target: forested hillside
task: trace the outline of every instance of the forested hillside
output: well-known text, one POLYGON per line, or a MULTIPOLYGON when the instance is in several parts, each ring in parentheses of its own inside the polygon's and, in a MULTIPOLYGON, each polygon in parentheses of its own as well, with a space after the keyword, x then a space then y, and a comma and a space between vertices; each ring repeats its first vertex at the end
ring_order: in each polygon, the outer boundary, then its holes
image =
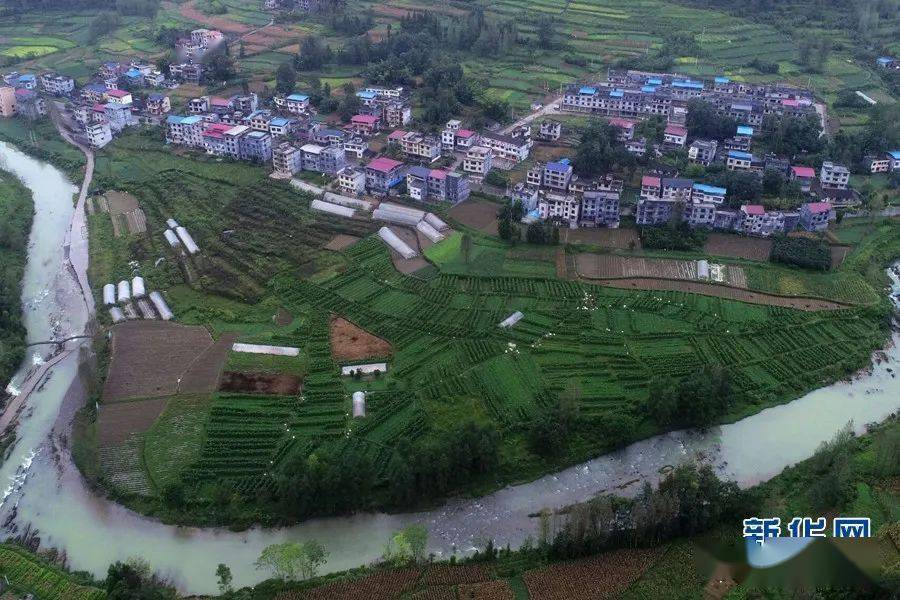
POLYGON ((24 270, 28 237, 33 216, 33 206, 30 192, 10 174, 0 170, 0 390, 4 387, 18 366, 22 358, 25 333, 21 320, 21 282, 24 270))

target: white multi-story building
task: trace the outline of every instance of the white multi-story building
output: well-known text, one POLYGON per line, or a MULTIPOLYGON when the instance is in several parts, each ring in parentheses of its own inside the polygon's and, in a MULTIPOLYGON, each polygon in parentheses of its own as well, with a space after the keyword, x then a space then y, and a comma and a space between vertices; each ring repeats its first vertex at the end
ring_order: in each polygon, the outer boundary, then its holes
POLYGON ((830 161, 824 161, 820 171, 820 181, 822 186, 829 188, 846 189, 849 182, 850 172, 848 168, 842 165, 836 164, 830 161))
POLYGON ((108 122, 104 120, 91 123, 86 126, 85 133, 90 145, 95 148, 101 148, 111 142, 113 138, 110 126, 108 122))
POLYGON ((578 223, 581 203, 574 195, 568 194, 559 194, 549 193, 538 199, 538 209, 540 218, 544 220, 557 220, 565 222, 570 227, 577 227, 578 223))
POLYGON ((42 87, 45 92, 51 94, 58 96, 66 96, 70 94, 74 91, 75 85, 74 79, 70 77, 51 72, 42 74, 40 78, 42 87))
POLYGON ((338 184, 343 193, 353 195, 359 195, 365 193, 366 179, 365 173, 362 169, 352 166, 347 166, 338 173, 338 184))
POLYGON ((476 146, 469 149, 463 161, 463 171, 472 173, 478 176, 484 176, 492 169, 493 152, 490 148, 482 146, 476 146))

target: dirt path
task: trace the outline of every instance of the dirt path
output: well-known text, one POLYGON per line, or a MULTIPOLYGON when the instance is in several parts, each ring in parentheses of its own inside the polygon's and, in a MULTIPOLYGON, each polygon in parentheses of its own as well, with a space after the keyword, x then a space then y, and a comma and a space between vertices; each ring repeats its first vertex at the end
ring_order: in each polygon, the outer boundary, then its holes
POLYGON ((675 280, 644 278, 632 278, 593 280, 581 277, 585 281, 606 286, 627 289, 671 291, 678 291, 718 297, 750 303, 786 307, 805 311, 834 310, 849 308, 849 306, 835 302, 813 298, 797 297, 784 297, 746 289, 741 289, 727 286, 682 280, 675 280))

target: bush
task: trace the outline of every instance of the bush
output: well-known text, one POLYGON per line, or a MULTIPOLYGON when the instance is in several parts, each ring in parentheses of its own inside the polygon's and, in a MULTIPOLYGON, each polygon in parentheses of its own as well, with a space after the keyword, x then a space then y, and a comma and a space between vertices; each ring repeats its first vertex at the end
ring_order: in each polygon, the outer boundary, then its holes
POLYGON ((707 232, 701 229, 693 230, 688 227, 686 223, 682 223, 676 226, 654 227, 645 227, 640 229, 640 236, 644 248, 679 251, 687 251, 701 249, 706 240, 707 232))
POLYGON ((779 236, 774 241, 770 259, 773 262, 785 264, 823 271, 830 269, 831 263, 831 258, 829 246, 824 240, 812 239, 805 237, 797 237, 779 236))

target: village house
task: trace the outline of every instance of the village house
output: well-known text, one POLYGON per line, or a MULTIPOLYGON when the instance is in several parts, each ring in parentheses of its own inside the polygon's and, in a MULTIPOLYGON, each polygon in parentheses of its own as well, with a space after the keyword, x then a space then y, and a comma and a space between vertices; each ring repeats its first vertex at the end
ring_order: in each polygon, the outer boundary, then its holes
POLYGON ((47 108, 45 100, 38 95, 34 90, 23 89, 15 90, 16 100, 16 110, 17 114, 29 120, 36 120, 47 114, 47 108))
POLYGON ((371 115, 358 114, 353 116, 350 123, 350 129, 355 133, 359 135, 370 136, 379 131, 381 122, 378 117, 371 115))
POLYGON ((342 146, 333 146, 323 147, 316 144, 306 144, 301 147, 302 157, 302 166, 303 170, 311 171, 333 175, 337 173, 346 166, 346 155, 342 146))
POLYGON ((836 164, 830 161, 824 161, 820 171, 820 180, 823 188, 830 188, 846 189, 849 182, 850 172, 848 168, 842 165, 836 164))
POLYGON ((470 191, 467 177, 462 174, 456 173, 443 169, 435 169, 419 166, 413 166, 408 169, 406 177, 408 194, 414 199, 422 201, 432 200, 437 201, 448 201, 455 204, 468 198, 470 191))
POLYGON ((344 149, 347 154, 352 154, 357 160, 362 159, 369 146, 368 142, 361 137, 355 135, 354 137, 346 139, 343 145, 344 149))
POLYGON ((812 183, 815 178, 815 171, 812 167, 800 166, 791 166, 791 170, 790 177, 791 181, 797 181, 802 192, 807 193, 810 191, 812 183))
POLYGON ((272 149, 272 160, 275 173, 279 176, 284 177, 288 177, 293 175, 302 169, 302 153, 299 148, 286 141, 276 143, 272 149))
POLYGON ((507 188, 506 195, 510 200, 511 205, 519 202, 522 206, 523 210, 527 214, 537 210, 539 191, 536 187, 526 185, 525 183, 520 182, 511 188, 507 188))
POLYGON ((205 129, 205 124, 200 116, 193 115, 189 116, 169 115, 166 119, 166 139, 167 143, 189 147, 199 147, 203 146, 203 132, 205 129))
POLYGON ((88 124, 85 129, 85 135, 91 147, 96 148, 101 148, 111 142, 113 138, 109 123, 105 121, 96 121, 88 124))
POLYGON ((343 193, 351 195, 360 195, 365 192, 366 184, 366 176, 364 171, 360 168, 352 166, 347 166, 338 173, 338 185, 343 193))
POLYGON ((688 150, 688 157, 691 162, 705 166, 709 166, 715 158, 718 148, 718 142, 715 140, 703 140, 697 139, 692 142, 688 150))
POLYGON ((875 62, 879 68, 888 69, 900 69, 900 60, 895 58, 886 56, 882 56, 877 58, 875 62))
MULTIPOLYGON (((203 145, 208 154, 216 156, 224 156, 229 155, 228 141, 225 134, 235 128, 235 126, 222 123, 215 123, 207 127, 203 132, 203 145)), ((239 153, 239 149, 235 148, 233 156, 236 158, 239 153)))
POLYGON ((637 140, 630 140, 625 143, 625 147, 626 151, 633 155, 641 157, 645 155, 647 150, 647 139, 643 137, 637 140))
POLYGON ((835 215, 832 205, 826 202, 816 202, 801 204, 799 224, 806 231, 815 232, 819 232, 827 230, 830 220, 834 219, 835 215))
POLYGON ((85 102, 94 103, 104 101, 106 97, 107 88, 103 84, 95 83, 91 83, 82 87, 80 93, 81 97, 85 102))
POLYGON ((754 164, 755 160, 754 156, 750 153, 736 150, 729 150, 726 155, 726 159, 725 163, 728 170, 743 171, 747 171, 751 170, 754 164))
POLYGON ((291 114, 298 115, 303 114, 309 111, 310 99, 308 95, 296 93, 294 93, 287 96, 284 101, 284 109, 291 114))
POLYGON ((633 140, 635 128, 638 122, 632 120, 615 117, 609 118, 609 123, 612 127, 616 128, 618 132, 617 139, 620 141, 625 142, 633 140))
POLYGON ((126 104, 115 102, 109 102, 102 106, 105 116, 114 134, 119 133, 125 128, 136 124, 138 122, 133 117, 130 104, 126 104))
POLYGON ((270 127, 269 124, 273 117, 271 110, 255 110, 242 120, 252 129, 257 131, 268 132, 270 127))
POLYGON ((549 141, 557 141, 560 139, 562 131, 562 124, 558 121, 550 119, 546 119, 541 121, 539 128, 539 137, 544 140, 549 141))
POLYGON ((131 93, 127 91, 119 89, 106 90, 105 99, 109 102, 116 102, 125 105, 131 105, 133 102, 133 98, 131 93))
POLYGON ((463 171, 471 173, 479 177, 485 176, 492 169, 493 152, 490 148, 482 146, 473 146, 467 152, 463 160, 463 171))
POLYGON ((452 151, 456 148, 456 133, 461 129, 461 121, 457 119, 451 119, 445 126, 441 133, 441 143, 443 150, 452 151))
POLYGON ((588 190, 584 192, 581 199, 579 224, 584 227, 595 227, 599 226, 611 228, 618 228, 620 220, 620 193, 611 191, 588 190))
POLYGON ((177 64, 173 64, 169 66, 169 75, 175 80, 198 85, 203 81, 204 73, 204 68, 202 63, 181 63, 177 64))
POLYGON ((679 148, 684 147, 687 137, 687 130, 683 127, 670 124, 664 129, 664 143, 670 146, 679 148))
POLYGON ((47 93, 56 96, 68 96, 75 90, 75 82, 73 78, 52 72, 47 72, 40 75, 41 87, 47 93))
POLYGON ((581 204, 580 200, 573 195, 569 194, 563 194, 547 193, 539 196, 538 205, 539 217, 543 220, 549 220, 562 223, 571 228, 576 228, 578 225, 581 204))
POLYGON ((293 135, 296 129, 297 122, 293 119, 282 117, 273 117, 268 124, 268 132, 274 137, 278 138, 289 137, 293 135))
POLYGON ((526 179, 530 185, 535 185, 539 187, 545 187, 561 191, 566 191, 573 174, 573 169, 568 159, 561 159, 560 161, 544 164, 538 163, 527 172, 526 179))
POLYGON ((343 147, 344 144, 348 136, 346 132, 340 130, 328 128, 323 128, 314 132, 311 139, 314 142, 321 145, 328 146, 343 147))
POLYGON ((403 152, 408 156, 412 158, 421 158, 428 162, 433 162, 439 159, 441 155, 441 143, 435 138, 424 136, 416 132, 408 132, 398 141, 403 152))
POLYGON ((370 192, 378 194, 386 194, 394 187, 404 181, 406 169, 404 163, 385 157, 380 157, 371 161, 365 166, 366 182, 367 188, 370 192))
POLYGON ((240 139, 240 157, 244 160, 249 160, 255 162, 266 163, 272 160, 272 137, 268 132, 253 130, 245 133, 240 139))
POLYGON ((751 235, 763 237, 768 237, 775 233, 782 233, 786 231, 785 214, 780 211, 766 211, 762 205, 741 205, 736 230, 746 235, 751 235))
POLYGON ((156 116, 161 116, 170 112, 171 109, 170 98, 166 95, 158 93, 153 93, 148 96, 145 103, 145 109, 148 114, 156 116))
POLYGON ((721 205, 724 201, 727 194, 727 189, 721 187, 698 183, 694 183, 692 187, 691 199, 693 202, 706 203, 721 205))
POLYGON ((864 159, 867 171, 873 174, 890 172, 892 160, 889 154, 885 153, 884 155, 867 155, 864 159))
POLYGON ((492 150, 494 158, 504 162, 511 167, 528 158, 532 144, 530 137, 526 135, 509 135, 492 132, 484 132, 481 136, 481 144, 486 147, 492 150))

